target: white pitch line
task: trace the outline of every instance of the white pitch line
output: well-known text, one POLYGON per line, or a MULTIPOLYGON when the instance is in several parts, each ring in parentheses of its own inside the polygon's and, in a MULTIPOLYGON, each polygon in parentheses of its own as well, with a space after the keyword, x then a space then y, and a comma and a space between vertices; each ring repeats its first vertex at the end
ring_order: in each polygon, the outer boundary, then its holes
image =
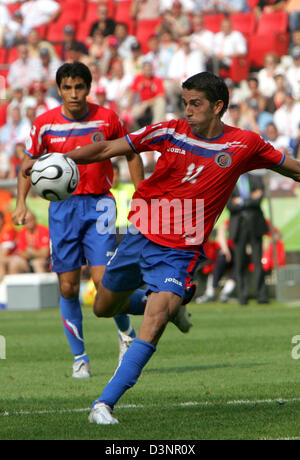
MULTIPOLYGON (((163 407, 191 407, 195 406, 202 407, 208 406, 229 405, 246 405, 269 404, 273 404, 275 403, 280 405, 288 403, 299 402, 300 398, 291 398, 289 399, 276 399, 254 400, 237 400, 222 402, 214 402, 208 401, 200 402, 192 401, 173 404, 163 405, 163 407)), ((47 415, 73 413, 79 413, 86 412, 90 411, 90 408, 81 408, 77 409, 68 409, 52 410, 30 411, 19 411, 11 412, 5 411, 0 412, 0 416, 5 417, 12 416, 35 415, 47 415)), ((124 405, 116 406, 116 409, 149 409, 154 408, 159 406, 157 405, 138 405, 130 404, 128 405, 124 405)))

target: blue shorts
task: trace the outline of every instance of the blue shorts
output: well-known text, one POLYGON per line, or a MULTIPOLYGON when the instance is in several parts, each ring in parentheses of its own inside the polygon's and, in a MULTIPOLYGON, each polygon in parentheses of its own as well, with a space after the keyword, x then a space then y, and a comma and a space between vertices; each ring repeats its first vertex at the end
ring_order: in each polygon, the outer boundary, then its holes
POLYGON ((90 266, 105 266, 114 252, 116 247, 116 236, 113 224, 115 220, 115 203, 114 198, 106 195, 73 195, 69 199, 59 202, 51 202, 49 209, 49 223, 51 254, 52 270, 57 273, 64 273, 75 270, 86 264, 90 266), (107 231, 102 228, 106 226, 107 231))
POLYGON ((205 259, 204 254, 199 251, 187 251, 170 248, 159 245, 151 241, 140 233, 134 234, 128 232, 107 265, 102 282, 104 287, 114 292, 130 291, 138 288, 146 283, 148 291, 156 292, 167 291, 172 292, 180 296, 184 295, 186 285, 192 277, 199 263, 205 259))

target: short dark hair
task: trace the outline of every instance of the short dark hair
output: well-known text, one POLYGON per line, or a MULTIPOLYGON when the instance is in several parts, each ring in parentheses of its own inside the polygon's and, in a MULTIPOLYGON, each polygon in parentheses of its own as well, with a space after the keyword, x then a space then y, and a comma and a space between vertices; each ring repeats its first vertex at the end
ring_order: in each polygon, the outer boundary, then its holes
POLYGON ((224 105, 219 115, 221 118, 226 111, 228 107, 229 101, 229 93, 228 88, 223 79, 209 72, 203 72, 195 75, 187 79, 182 85, 183 89, 191 90, 195 90, 200 92, 204 92, 207 99, 210 103, 215 103, 219 100, 223 101, 224 105))
POLYGON ((76 62, 72 63, 66 63, 61 66, 57 71, 56 76, 56 82, 58 87, 60 87, 62 80, 62 79, 71 77, 70 78, 74 79, 78 77, 82 78, 89 89, 90 89, 92 81, 92 76, 89 68, 84 64, 80 62, 76 62))

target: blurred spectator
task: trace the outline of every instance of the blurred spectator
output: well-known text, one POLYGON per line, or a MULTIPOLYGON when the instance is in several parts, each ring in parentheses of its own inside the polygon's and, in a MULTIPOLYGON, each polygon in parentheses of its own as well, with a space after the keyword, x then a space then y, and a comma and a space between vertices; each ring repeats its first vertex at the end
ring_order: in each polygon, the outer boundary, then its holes
MULTIPOLYGON (((183 12, 189 14, 193 14, 195 10, 195 0, 180 0, 181 5, 182 9, 183 12)), ((160 2, 160 12, 165 12, 166 10, 170 10, 174 4, 174 0, 162 0, 160 2)))
POLYGON ((205 19, 203 13, 196 14, 192 18, 192 33, 190 36, 191 45, 192 49, 200 49, 205 57, 206 61, 212 56, 214 49, 214 34, 209 30, 205 29, 205 19))
MULTIPOLYGON (((5 47, 10 48, 16 45, 17 42, 21 40, 26 36, 26 31, 23 22, 24 22, 22 13, 18 10, 15 10, 9 22, 5 24, 5 27, 3 27, 3 35, 4 43, 5 47)), ((0 15, 1 17, 1 12, 0 15)))
POLYGON ((38 82, 38 81, 33 83, 29 89, 29 94, 33 96, 32 106, 34 109, 37 117, 48 111, 53 109, 59 105, 60 105, 57 99, 47 95, 47 88, 42 82, 38 82))
POLYGON ((178 45, 176 40, 175 40, 171 31, 167 28, 162 30, 159 36, 160 41, 159 50, 159 67, 158 71, 156 75, 164 79, 168 77, 169 67, 172 59, 175 53, 178 49, 178 45))
POLYGON ((7 81, 10 86, 15 86, 17 85, 21 87, 26 91, 34 80, 41 80, 42 76, 42 65, 40 59, 30 58, 28 48, 26 44, 20 44, 18 47, 18 59, 11 64, 8 72, 7 81))
POLYGON ((28 136, 31 128, 29 123, 27 119, 22 119, 19 107, 13 107, 10 113, 11 119, 0 129, 0 142, 3 146, 5 151, 9 157, 13 154, 16 144, 20 142, 24 142, 28 136))
POLYGON ((247 43, 245 38, 242 33, 236 30, 233 30, 232 25, 230 18, 223 18, 221 25, 221 31, 215 35, 214 46, 214 55, 220 69, 229 69, 231 65, 231 58, 239 56, 245 56, 247 53, 247 43))
POLYGON ((244 116, 242 123, 243 128, 247 130, 251 130, 255 132, 260 135, 264 133, 267 125, 273 121, 272 113, 271 114, 265 110, 266 102, 266 98, 260 97, 258 101, 255 99, 248 101, 248 109, 244 116))
POLYGON ((136 37, 133 35, 129 35, 128 32, 128 28, 127 24, 123 23, 117 23, 115 28, 115 32, 114 34, 118 42, 118 53, 119 55, 122 59, 127 58, 132 56, 132 51, 131 46, 137 42, 136 37))
POLYGON ((231 14, 245 12, 249 11, 249 8, 247 0, 215 0, 216 7, 218 12, 223 12, 229 14, 231 14))
POLYGON ((132 115, 138 127, 141 127, 147 124, 158 123, 165 119, 166 105, 165 91, 163 81, 162 79, 154 75, 152 63, 146 62, 143 65, 142 73, 140 75, 136 76, 130 89, 128 106, 132 111, 132 115))
POLYGON ((166 90, 168 100, 171 106, 168 110, 179 114, 179 107, 181 107, 181 102, 182 83, 191 76, 206 70, 204 57, 202 51, 199 49, 192 50, 189 39, 184 37, 179 40, 179 47, 172 57, 168 71, 167 77, 164 81, 164 85, 166 90))
POLYGON ((35 272, 36 273, 44 273, 48 271, 50 250, 49 249, 49 232, 47 228, 38 224, 35 215, 29 211, 26 226, 19 232, 18 239, 17 254, 13 256, 10 262, 10 274, 35 272))
POLYGON ((149 19, 157 19, 160 15, 160 0, 132 0, 131 9, 131 17, 137 21, 149 19))
POLYGON ((42 66, 42 78, 41 80, 47 89, 48 95, 49 96, 60 100, 57 89, 56 82, 56 73, 59 67, 61 66, 62 62, 58 57, 52 56, 47 48, 42 47, 39 51, 39 54, 42 66))
POLYGON ((9 157, 3 145, 3 144, 0 143, 0 179, 5 179, 8 177, 10 169, 9 158, 9 157))
POLYGON ((129 74, 124 74, 123 63, 121 59, 116 59, 112 64, 110 73, 106 76, 102 77, 99 82, 101 86, 105 89, 106 99, 110 105, 113 110, 121 116, 123 110, 128 107, 128 99, 129 89, 133 81, 133 77, 129 74))
POLYGON ((53 0, 30 0, 25 2, 21 5, 20 10, 24 18, 24 26, 29 34, 31 29, 44 25, 50 24, 52 22, 57 19, 61 11, 61 7, 59 3, 53 0))
POLYGON ((237 284, 238 298, 241 305, 246 305, 248 302, 248 292, 249 288, 248 275, 248 260, 247 249, 250 244, 251 247, 251 259, 254 265, 255 292, 258 303, 268 303, 268 291, 265 282, 265 276, 262 265, 262 247, 263 235, 269 230, 261 208, 261 204, 264 194, 264 185, 261 177, 253 174, 243 174, 239 179, 229 201, 227 206, 230 212, 229 231, 229 238, 234 242, 234 250, 235 272, 237 284))
POLYGON ((288 82, 292 90, 292 94, 295 100, 300 100, 300 46, 296 46, 298 47, 294 47, 291 53, 293 59, 293 63, 287 71, 286 76, 288 82))
POLYGON ((22 162, 25 156, 25 145, 22 143, 17 143, 13 154, 10 158, 10 169, 8 177, 10 179, 14 179, 18 177, 19 170, 22 162))
POLYGON ((278 130, 275 124, 272 122, 267 125, 264 134, 265 139, 272 144, 274 148, 282 152, 287 156, 293 156, 292 146, 291 139, 290 137, 283 134, 279 134, 278 130))
POLYGON ((285 93, 288 88, 288 86, 286 78, 284 74, 279 73, 275 75, 274 76, 274 80, 276 85, 276 89, 272 95, 271 97, 267 98, 267 110, 271 113, 273 114, 284 102, 285 98, 285 93))
POLYGON ((104 3, 99 3, 98 10, 98 20, 93 23, 90 30, 89 36, 92 37, 93 35, 96 30, 100 30, 104 37, 115 34, 114 33, 116 24, 114 19, 109 17, 109 13, 107 5, 104 3))
POLYGON ((124 73, 127 74, 132 75, 133 77, 141 73, 144 59, 144 56, 141 49, 141 45, 137 42, 131 45, 131 56, 132 57, 124 58, 123 62, 124 68, 124 73))
POLYGON ((6 222, 11 223, 12 221, 11 213, 12 195, 10 191, 6 189, 0 189, 0 211, 4 214, 6 222))
POLYGON ((280 134, 288 135, 291 139, 296 139, 298 135, 298 129, 300 122, 300 102, 296 102, 293 97, 291 91, 287 90, 285 93, 285 98, 284 102, 280 108, 274 112, 274 122, 280 134))
POLYGON ((101 106, 108 108, 110 108, 109 104, 106 97, 106 91, 104 87, 100 84, 98 84, 98 86, 95 91, 95 103, 96 103, 101 106))
POLYGON ((274 78, 277 74, 281 72, 279 64, 280 60, 278 55, 274 52, 270 52, 265 55, 264 62, 264 67, 258 72, 257 76, 259 83, 259 89, 262 95, 268 97, 272 96, 276 89, 276 84, 274 78))
POLYGON ((90 67, 89 66, 92 76, 92 80, 91 87, 88 98, 90 102, 95 103, 97 103, 96 92, 97 89, 99 84, 99 81, 101 77, 101 73, 98 61, 96 60, 95 60, 91 62, 90 67))
POLYGON ((28 54, 30 58, 35 58, 39 59, 40 57, 40 50, 43 49, 47 49, 50 55, 53 57, 57 58, 57 54, 53 45, 49 42, 41 39, 40 32, 36 29, 32 29, 28 35, 27 38, 27 42, 28 54))
POLYGON ((9 273, 9 266, 10 260, 12 256, 16 249, 17 243, 17 237, 16 232, 12 224, 6 222, 4 213, 0 211, 0 282, 2 281, 5 275, 9 273))
POLYGON ((24 88, 19 85, 14 85, 11 89, 11 99, 9 104, 7 108, 7 121, 9 121, 11 117, 11 110, 17 106, 20 110, 21 116, 22 118, 26 117, 26 111, 31 99, 27 94, 25 96, 25 93, 24 88))
POLYGON ((239 104, 230 104, 228 109, 226 113, 224 115, 222 119, 224 123, 237 128, 243 129, 243 126, 241 118, 241 108, 239 104))
POLYGON ((182 5, 180 0, 174 0, 169 9, 163 13, 162 22, 158 27, 156 31, 158 34, 166 28, 170 30, 174 38, 178 38, 189 34, 191 28, 191 24, 189 15, 183 12, 182 5))
POLYGON ((90 43, 88 50, 88 53, 91 58, 98 61, 102 59, 106 52, 108 48, 108 41, 107 39, 100 30, 96 30, 91 38, 90 43))
POLYGON ((104 76, 105 75, 109 74, 115 61, 120 59, 120 57, 118 53, 118 42, 115 36, 111 36, 107 38, 107 48, 104 53, 100 62, 100 66, 101 72, 104 76))
POLYGON ((28 120, 30 124, 30 126, 32 126, 36 118, 36 113, 34 108, 32 107, 28 107, 26 110, 26 117, 28 120))
POLYGON ((81 47, 82 54, 88 54, 88 50, 85 44, 82 42, 76 40, 76 32, 73 26, 67 24, 64 28, 63 31, 63 40, 61 50, 61 57, 64 62, 68 57, 68 52, 71 46, 75 43, 76 43, 78 44, 76 45, 81 47))
POLYGON ((194 11, 197 13, 209 14, 213 14, 217 13, 217 9, 216 0, 194 0, 195 2, 194 7, 194 11))
POLYGON ((228 221, 224 221, 217 228, 215 244, 216 252, 216 260, 214 261, 212 273, 208 275, 206 289, 204 295, 195 299, 197 304, 203 304, 214 300, 221 280, 227 272, 229 272, 228 277, 225 282, 223 287, 219 294, 218 301, 224 303, 226 303, 234 290, 236 285, 236 281, 234 265, 234 257, 233 242, 229 238, 227 234, 228 232, 228 221))
POLYGON ((85 53, 83 48, 80 42, 73 42, 69 47, 66 52, 66 62, 72 63, 77 62, 81 62, 88 66, 89 66, 93 59, 87 54, 85 53))
POLYGON ((276 11, 284 11, 288 14, 289 20, 289 31, 293 31, 300 27, 300 15, 299 0, 259 0, 254 10, 257 15, 259 15, 263 12, 266 13, 270 13, 276 11))

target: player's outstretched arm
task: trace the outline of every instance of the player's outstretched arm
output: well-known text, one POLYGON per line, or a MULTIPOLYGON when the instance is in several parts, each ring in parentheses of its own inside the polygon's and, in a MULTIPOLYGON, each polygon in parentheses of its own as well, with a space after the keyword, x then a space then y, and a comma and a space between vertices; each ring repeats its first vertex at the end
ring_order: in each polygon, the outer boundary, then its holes
POLYGON ((12 218, 15 225, 23 225, 26 223, 26 219, 28 210, 26 204, 26 199, 31 186, 30 179, 24 172, 31 167, 33 162, 30 158, 26 155, 22 162, 18 176, 17 197, 16 209, 13 213, 12 218))
POLYGON ((300 161, 292 158, 286 158, 283 164, 282 165, 277 167, 271 168, 273 171, 277 172, 282 175, 292 178, 295 182, 300 182, 300 161))
POLYGON ((110 141, 104 141, 94 144, 90 144, 81 148, 68 152, 68 156, 77 164, 87 164, 104 161, 111 158, 124 155, 123 156, 132 155, 133 151, 125 137, 110 141))

